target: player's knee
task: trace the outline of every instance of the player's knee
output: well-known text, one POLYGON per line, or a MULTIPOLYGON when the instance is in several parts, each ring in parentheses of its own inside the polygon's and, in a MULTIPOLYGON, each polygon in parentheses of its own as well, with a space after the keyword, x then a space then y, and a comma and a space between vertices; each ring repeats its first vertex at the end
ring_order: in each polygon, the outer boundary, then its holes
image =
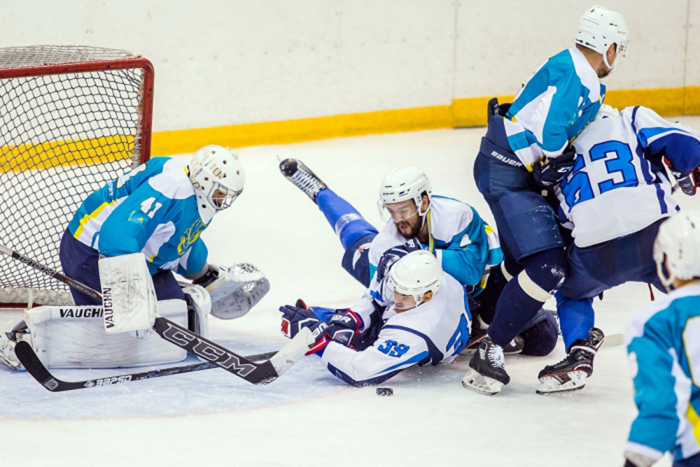
POLYGON ((358 239, 346 249, 342 261, 342 266, 349 274, 366 287, 369 287, 371 278, 370 273, 369 248, 374 237, 376 237, 376 233, 370 233, 358 239))
POLYGON ((558 327, 556 319, 552 313, 548 312, 544 312, 546 317, 521 333, 524 340, 524 345, 522 354, 532 356, 545 356, 552 352, 556 346, 558 339, 558 327))
POLYGON ((526 293, 536 300, 543 302, 550 298, 563 283, 567 274, 567 265, 566 254, 563 249, 558 248, 547 250, 533 255, 523 260, 525 268, 517 277, 520 285, 526 293))

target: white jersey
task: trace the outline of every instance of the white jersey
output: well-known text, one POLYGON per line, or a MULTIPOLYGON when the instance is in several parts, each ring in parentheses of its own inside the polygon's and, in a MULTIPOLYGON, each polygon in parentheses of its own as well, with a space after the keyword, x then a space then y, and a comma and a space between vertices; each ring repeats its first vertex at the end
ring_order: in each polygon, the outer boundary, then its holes
POLYGON ((574 168, 555 190, 560 204, 559 213, 560 220, 565 227, 571 228, 576 246, 587 247, 636 232, 677 211, 678 206, 672 195, 672 186, 662 166, 661 156, 671 157, 668 152, 687 145, 690 139, 694 145, 698 138, 698 133, 685 126, 668 122, 649 109, 642 107, 625 108, 618 116, 613 116, 594 121, 573 143, 577 153, 574 168))
MULTIPOLYGON (((322 360, 335 376, 354 386, 362 386, 380 383, 392 377, 401 371, 415 365, 449 363, 464 349, 468 340, 471 327, 471 316, 465 303, 467 299, 464 287, 448 274, 444 273, 440 289, 430 301, 408 311, 396 313, 392 305, 383 312, 382 319, 384 323, 373 346, 359 352, 332 341, 323 352, 322 360)), ((366 295, 352 310, 372 308, 371 297, 366 295)))
MULTIPOLYGON (((429 224, 430 237, 429 244, 422 247, 435 255, 443 270, 452 276, 465 286, 471 286, 479 284, 488 268, 501 262, 503 257, 497 233, 489 225, 484 222, 474 208, 465 203, 452 199, 433 195, 426 220, 429 224)), ((389 249, 406 243, 407 239, 401 235, 394 222, 390 220, 373 240, 370 247, 369 256, 371 277, 373 277, 383 254, 389 249)))

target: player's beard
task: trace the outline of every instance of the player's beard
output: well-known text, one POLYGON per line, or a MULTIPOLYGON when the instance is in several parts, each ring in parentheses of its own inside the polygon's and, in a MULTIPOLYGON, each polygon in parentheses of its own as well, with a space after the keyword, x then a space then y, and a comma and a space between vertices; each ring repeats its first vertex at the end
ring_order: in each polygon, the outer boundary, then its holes
POLYGON ((409 239, 416 238, 420 232, 422 225, 422 217, 416 215, 410 219, 401 221, 395 224, 399 232, 405 239, 409 239))

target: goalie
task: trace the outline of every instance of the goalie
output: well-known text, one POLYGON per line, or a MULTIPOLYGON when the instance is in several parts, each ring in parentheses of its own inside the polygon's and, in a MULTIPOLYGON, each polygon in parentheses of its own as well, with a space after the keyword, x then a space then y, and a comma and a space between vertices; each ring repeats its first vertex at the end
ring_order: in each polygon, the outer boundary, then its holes
POLYGON ((200 236, 216 213, 228 208, 242 192, 245 180, 244 170, 236 155, 227 148, 210 145, 197 151, 190 161, 165 157, 153 159, 110 182, 90 195, 78 209, 63 236, 60 247, 60 260, 65 275, 103 293, 103 303, 77 290, 70 290, 76 306, 38 307, 27 311, 24 319, 8 335, 9 341, 0 343, 0 359, 16 368, 20 366, 13 352, 15 342, 20 339, 28 340, 45 365, 60 368, 136 366, 180 361, 186 359, 186 352, 148 332, 157 313, 205 337, 208 333, 207 318, 208 313, 222 319, 238 318, 248 312, 269 290, 269 283, 262 273, 250 264, 240 264, 230 268, 216 267, 207 262, 208 250, 200 236), (193 281, 183 288, 174 276, 174 271, 193 281))

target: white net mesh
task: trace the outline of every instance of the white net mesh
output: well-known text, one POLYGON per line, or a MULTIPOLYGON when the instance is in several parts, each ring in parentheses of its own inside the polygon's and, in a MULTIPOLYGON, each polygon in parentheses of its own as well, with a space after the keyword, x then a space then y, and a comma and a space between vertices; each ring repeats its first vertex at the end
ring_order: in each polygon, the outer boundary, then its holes
MULTIPOLYGON (((59 245, 61 237, 76 210, 88 194, 98 189, 134 164, 140 163, 140 151, 143 68, 100 69, 99 61, 125 59, 133 56, 126 51, 74 46, 37 46, 0 49, 0 242, 17 251, 53 269, 60 270, 59 245), (72 72, 69 65, 59 67, 50 74, 46 74, 44 65, 95 62, 95 71, 72 72), (3 70, 27 69, 22 77, 2 78, 3 70)), ((0 303, 25 303, 28 298, 27 289, 34 290, 34 302, 46 304, 70 304, 70 296, 66 286, 4 255, 0 260, 0 303)))

